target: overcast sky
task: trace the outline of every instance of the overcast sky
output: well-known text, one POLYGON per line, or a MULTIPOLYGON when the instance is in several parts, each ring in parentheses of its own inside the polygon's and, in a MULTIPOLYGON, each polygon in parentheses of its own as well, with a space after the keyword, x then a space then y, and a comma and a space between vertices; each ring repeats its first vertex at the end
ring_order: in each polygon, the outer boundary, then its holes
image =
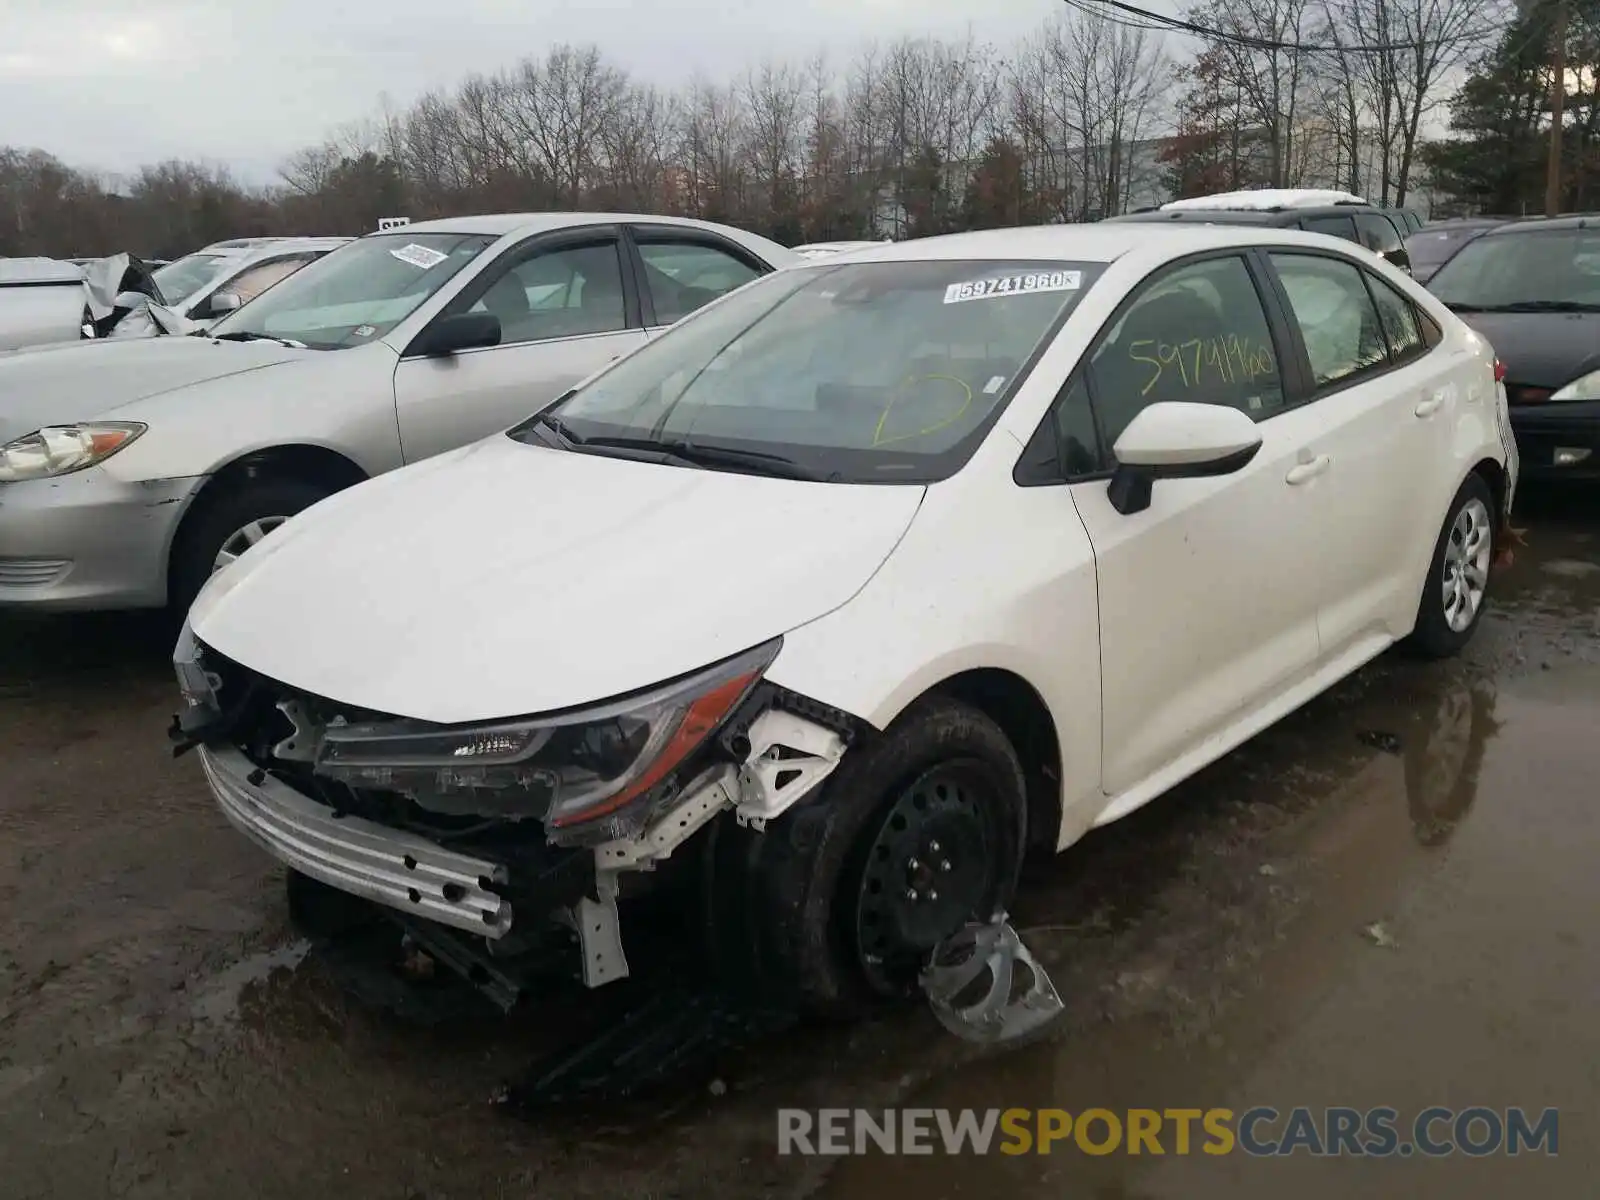
POLYGON ((429 89, 453 84, 471 72, 490 72, 563 42, 598 44, 610 60, 653 82, 671 86, 697 70, 724 81, 765 57, 802 60, 823 47, 841 61, 866 42, 910 35, 960 36, 970 27, 980 39, 1006 44, 1038 27, 1060 8, 1060 0, 0 0, 0 145, 39 146, 75 166, 122 172, 159 159, 178 157, 224 163, 249 183, 269 182, 283 157, 339 125, 373 114, 383 92, 399 107, 429 89))

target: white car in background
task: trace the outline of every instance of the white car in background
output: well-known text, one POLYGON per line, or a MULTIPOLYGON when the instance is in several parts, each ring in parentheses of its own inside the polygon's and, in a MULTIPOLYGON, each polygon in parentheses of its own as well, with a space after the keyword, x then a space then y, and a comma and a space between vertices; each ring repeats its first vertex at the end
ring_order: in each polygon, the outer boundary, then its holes
POLYGON ((168 307, 200 328, 210 325, 306 265, 354 239, 347 237, 275 237, 247 239, 217 243, 165 265, 154 271, 154 279, 168 307))
POLYGON ((93 609, 171 606, 180 616, 207 576, 300 511, 342 488, 506 429, 700 306, 796 259, 777 243, 728 227, 670 217, 618 214, 541 213, 473 216, 418 223, 355 240, 304 266, 200 335, 77 342, 0 356, 0 608, 93 609))
POLYGON ((889 244, 889 238, 881 241, 838 241, 802 244, 792 248, 794 253, 808 260, 830 257, 837 254, 889 244))
POLYGON ((1431 657, 1457 653, 1477 628, 1518 472, 1493 350, 1430 294, 1357 246, 1273 227, 1094 225, 993 231, 909 241, 793 266, 729 294, 506 433, 359 486, 300 515, 208 582, 175 653, 186 706, 173 737, 199 755, 223 813, 305 881, 363 898, 468 977, 503 981, 557 961, 595 987, 629 973, 623 914, 675 879, 697 902, 716 959, 817 1011, 841 1011, 909 991, 935 946, 1010 904, 1026 847, 1055 852, 1135 810, 1402 640, 1431 657), (575 945, 543 937, 556 924, 578 932, 575 945))

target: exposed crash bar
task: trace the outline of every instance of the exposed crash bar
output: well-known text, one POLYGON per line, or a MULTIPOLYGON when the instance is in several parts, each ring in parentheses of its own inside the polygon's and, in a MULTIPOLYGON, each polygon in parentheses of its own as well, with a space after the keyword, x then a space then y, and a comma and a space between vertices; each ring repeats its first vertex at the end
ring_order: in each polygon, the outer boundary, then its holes
POLYGON ((225 815, 238 829, 295 870, 329 885, 385 905, 493 939, 510 929, 512 914, 510 903, 482 886, 481 881, 505 882, 506 874, 502 865, 447 850, 424 838, 350 816, 340 817, 270 776, 251 782, 255 768, 241 752, 225 748, 202 747, 199 753, 207 777, 225 815))

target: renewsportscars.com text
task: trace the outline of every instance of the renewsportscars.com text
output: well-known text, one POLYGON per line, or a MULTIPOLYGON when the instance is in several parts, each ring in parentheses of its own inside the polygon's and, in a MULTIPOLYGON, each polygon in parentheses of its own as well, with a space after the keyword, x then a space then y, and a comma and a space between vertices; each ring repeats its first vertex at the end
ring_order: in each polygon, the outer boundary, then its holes
POLYGON ((1254 1107, 1237 1113, 1230 1109, 1026 1109, 779 1109, 777 1116, 778 1151, 782 1155, 838 1156, 876 1153, 914 1155, 1050 1154, 1054 1151, 1089 1154, 1290 1156, 1423 1157, 1558 1154, 1559 1111, 1476 1106, 1463 1108, 1428 1107, 1407 1118, 1394 1108, 1298 1107, 1282 1112, 1272 1107, 1254 1107))

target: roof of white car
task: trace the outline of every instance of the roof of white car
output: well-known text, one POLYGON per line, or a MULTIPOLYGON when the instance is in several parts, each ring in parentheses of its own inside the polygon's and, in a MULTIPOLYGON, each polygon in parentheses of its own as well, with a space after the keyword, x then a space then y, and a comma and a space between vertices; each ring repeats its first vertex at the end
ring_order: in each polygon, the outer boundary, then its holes
POLYGON ((217 244, 196 252, 233 260, 281 255, 307 250, 330 250, 354 240, 346 236, 317 236, 313 237, 285 237, 265 239, 249 239, 249 244, 217 244))
POLYGON ((1347 191, 1320 189, 1271 189, 1263 188, 1221 193, 1172 201, 1160 206, 1162 211, 1205 211, 1216 210, 1247 211, 1274 211, 1286 209, 1351 204, 1364 205, 1368 203, 1364 198, 1347 191))
POLYGON ((83 268, 67 260, 58 260, 39 257, 25 258, 0 258, 0 283, 67 283, 78 282, 83 279, 83 268))
POLYGON ((1324 245, 1330 238, 1287 229, 1175 223, 1171 225, 1085 223, 986 230, 885 243, 809 261, 802 265, 822 267, 847 262, 954 260, 1023 260, 1109 263, 1132 251, 1158 248, 1167 255, 1176 256, 1213 247, 1270 243, 1324 245))
POLYGON ((529 235, 574 226, 625 223, 654 223, 715 230, 726 228, 710 222, 656 214, 569 212, 543 212, 536 213, 492 214, 444 218, 414 223, 365 236, 395 236, 434 232, 488 235, 498 237, 510 234, 529 235))

